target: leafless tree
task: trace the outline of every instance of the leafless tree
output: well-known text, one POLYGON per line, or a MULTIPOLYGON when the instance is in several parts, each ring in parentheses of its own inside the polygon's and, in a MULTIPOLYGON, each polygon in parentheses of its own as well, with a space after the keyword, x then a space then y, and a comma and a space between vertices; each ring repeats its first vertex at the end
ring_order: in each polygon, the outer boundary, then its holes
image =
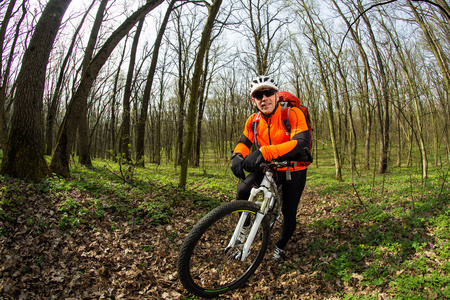
POLYGON ((171 14, 174 6, 177 0, 171 0, 167 9, 163 20, 161 23, 153 48, 153 51, 151 63, 148 73, 142 99, 141 111, 140 112, 137 123, 137 139, 136 160, 139 161, 142 166, 144 166, 144 160, 142 159, 144 155, 145 128, 146 128, 149 103, 153 81, 157 65, 159 53, 161 45, 162 40, 171 14))
POLYGON ((312 8, 310 3, 302 0, 294 1, 300 10, 298 12, 299 17, 302 19, 306 29, 304 33, 305 36, 309 41, 311 45, 311 51, 317 63, 323 89, 324 89, 327 106, 328 126, 330 134, 333 150, 336 174, 336 180, 341 181, 342 179, 342 169, 339 149, 337 144, 333 105, 330 85, 326 75, 327 71, 326 68, 326 64, 323 60, 328 58, 324 54, 321 44, 319 31, 321 30, 316 22, 318 17, 312 8))
MULTIPOLYGON (((92 165, 90 156, 89 139, 89 127, 87 115, 88 115, 88 97, 80 100, 80 106, 78 128, 78 146, 79 160, 81 164, 88 166, 92 165)), ((85 76, 92 58, 98 38, 99 33, 104 16, 108 0, 101 0, 92 29, 90 35, 81 66, 82 66, 81 79, 85 76)))
POLYGON ((51 100, 47 104, 46 129, 46 154, 51 155, 53 148, 53 137, 54 125, 56 120, 56 116, 61 97, 62 88, 63 84, 67 77, 66 70, 70 59, 73 54, 76 42, 79 37, 79 33, 91 9, 95 2, 94 0, 89 7, 85 12, 81 20, 72 37, 72 39, 60 68, 60 70, 56 84, 55 88, 53 90, 53 94, 51 100))
POLYGON ((130 149, 131 143, 131 123, 131 105, 130 107, 131 89, 132 83, 134 70, 135 66, 136 54, 140 35, 142 30, 144 19, 141 19, 138 23, 137 28, 135 32, 131 50, 130 55, 130 59, 129 66, 127 74, 125 87, 123 100, 122 123, 121 129, 120 148, 121 155, 123 155, 125 160, 129 162, 131 161, 130 149))
POLYGON ((247 0, 240 0, 243 10, 241 22, 245 30, 241 31, 248 41, 249 51, 243 50, 244 55, 242 62, 248 69, 252 71, 253 75, 273 74, 279 69, 282 62, 280 50, 285 39, 282 33, 282 29, 291 22, 284 14, 285 8, 285 1, 271 0, 259 0, 255 1, 247 0))
POLYGON ((187 125, 188 125, 186 137, 186 142, 183 149, 183 153, 181 163, 181 170, 179 183, 179 187, 185 188, 187 177, 188 162, 192 149, 198 104, 199 94, 199 89, 201 82, 201 77, 203 72, 203 68, 205 55, 210 43, 210 38, 213 27, 222 2, 222 0, 215 0, 209 5, 208 3, 208 15, 205 26, 204 26, 195 61, 194 71, 192 78, 192 85, 189 100, 187 119, 187 125))
MULTIPOLYGON (((12 0, 8 3, 2 23, 0 27, 0 74, 1 78, 0 85, 0 148, 4 151, 6 148, 8 133, 8 118, 5 109, 8 91, 8 87, 10 80, 11 69, 13 61, 14 53, 19 36, 19 31, 26 14, 26 6, 27 0, 24 0, 20 6, 22 13, 15 26, 14 36, 12 36, 9 54, 5 64, 3 64, 5 48, 7 40, 6 34, 9 22, 14 13, 13 11, 16 1, 12 0)), ((10 90, 11 94, 13 89, 10 90)))
POLYGON ((33 181, 38 181, 51 174, 43 155, 42 116, 44 85, 47 65, 54 41, 64 14, 71 0, 49 0, 37 24, 29 45, 23 57, 20 71, 16 81, 17 87, 15 95, 14 110, 11 122, 11 127, 1 166, 1 172, 8 175, 33 181))
POLYGON ((83 104, 86 100, 89 94, 94 81, 102 67, 114 49, 120 41, 131 29, 139 20, 145 17, 147 13, 163 2, 163 0, 153 0, 148 2, 140 8, 123 22, 110 36, 90 63, 76 91, 69 104, 63 123, 59 132, 57 145, 51 159, 50 167, 55 173, 68 178, 70 173, 69 166, 69 157, 75 138, 75 133, 78 128, 80 112, 83 104))

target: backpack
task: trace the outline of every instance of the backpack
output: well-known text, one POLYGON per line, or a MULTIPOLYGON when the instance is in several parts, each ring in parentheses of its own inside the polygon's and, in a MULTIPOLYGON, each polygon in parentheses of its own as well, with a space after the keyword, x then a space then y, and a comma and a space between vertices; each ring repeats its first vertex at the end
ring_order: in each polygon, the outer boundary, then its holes
MULTIPOLYGON (((302 105, 300 99, 294 95, 286 91, 282 91, 278 93, 278 101, 280 104, 282 109, 281 112, 281 118, 283 122, 284 128, 286 132, 286 135, 290 135, 291 127, 289 120, 289 112, 291 107, 296 107, 300 109, 303 113, 305 117, 310 135, 311 141, 307 152, 310 164, 313 160, 311 153, 312 148, 313 144, 313 138, 312 133, 313 129, 311 123, 309 112, 307 107, 302 105)), ((254 143, 258 149, 259 147, 256 136, 257 128, 260 118, 260 111, 254 117, 252 121, 252 126, 255 137, 254 143)))

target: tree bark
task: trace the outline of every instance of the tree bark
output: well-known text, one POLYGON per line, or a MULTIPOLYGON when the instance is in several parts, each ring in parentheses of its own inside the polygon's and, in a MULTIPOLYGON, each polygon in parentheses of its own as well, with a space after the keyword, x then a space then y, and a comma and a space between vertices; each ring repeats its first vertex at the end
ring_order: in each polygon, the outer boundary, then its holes
POLYGON ((43 156, 42 133, 41 127, 42 121, 43 95, 45 86, 46 70, 51 50, 65 11, 72 0, 49 0, 37 24, 29 45, 23 56, 21 68, 16 82, 17 86, 10 131, 1 166, 1 173, 31 181, 37 182, 46 176, 52 175, 43 156))
POLYGON ((111 142, 109 146, 110 154, 112 155, 112 159, 115 161, 117 157, 117 152, 116 133, 116 105, 117 101, 116 96, 119 91, 118 84, 122 65, 125 59, 127 40, 126 38, 120 60, 117 69, 115 73, 113 88, 113 92, 111 98, 111 113, 110 118, 111 122, 110 126, 110 138, 111 142))
POLYGON ((208 69, 209 65, 209 52, 210 48, 208 46, 205 56, 205 68, 202 77, 200 91, 200 95, 198 105, 198 115, 196 127, 196 136, 194 152, 194 166, 199 168, 200 162, 201 143, 202 131, 202 124, 205 105, 207 98, 207 75, 209 71, 208 69), (206 96, 205 94, 206 91, 206 96))
MULTIPOLYGON (((165 91, 165 84, 164 79, 166 71, 167 51, 164 57, 164 63, 162 64, 160 78, 160 87, 159 85, 160 92, 157 115, 156 118, 156 131, 153 162, 159 166, 161 162, 161 141, 162 123, 161 125, 162 119, 162 114, 164 105, 165 91)), ((166 145, 167 148, 171 148, 172 145, 166 145)))

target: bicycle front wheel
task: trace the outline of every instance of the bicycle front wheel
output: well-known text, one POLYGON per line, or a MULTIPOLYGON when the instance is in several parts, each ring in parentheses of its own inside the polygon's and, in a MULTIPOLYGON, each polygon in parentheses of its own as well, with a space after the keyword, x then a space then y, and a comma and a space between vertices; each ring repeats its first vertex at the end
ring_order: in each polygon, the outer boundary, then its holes
POLYGON ((234 246, 230 249, 226 249, 242 213, 247 212, 253 226, 259 206, 251 201, 237 200, 220 206, 205 215, 194 227, 185 240, 181 248, 178 260, 178 272, 180 281, 186 289, 197 296, 206 297, 213 297, 239 287, 254 273, 264 257, 268 244, 270 232, 269 222, 267 218, 263 218, 252 244, 248 256, 242 261, 229 254, 242 248, 242 244, 234 246))

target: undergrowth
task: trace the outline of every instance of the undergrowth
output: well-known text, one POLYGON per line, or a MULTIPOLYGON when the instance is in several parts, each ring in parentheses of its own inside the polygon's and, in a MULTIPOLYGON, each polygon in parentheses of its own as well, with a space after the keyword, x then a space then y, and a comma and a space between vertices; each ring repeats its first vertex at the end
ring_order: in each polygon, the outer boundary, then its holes
MULTIPOLYGON (((309 224, 310 230, 317 232, 330 231, 330 238, 318 238, 309 244, 311 251, 317 254, 315 264, 318 275, 334 284, 346 286, 356 281, 363 289, 387 291, 390 297, 397 299, 450 299, 450 270, 449 266, 450 244, 450 195, 449 180, 446 176, 449 166, 430 167, 428 179, 421 179, 420 170, 413 168, 392 168, 387 174, 374 176, 373 172, 361 173, 352 177, 351 171, 346 170, 343 182, 331 180, 334 170, 326 168, 310 168, 308 176, 308 185, 315 190, 320 197, 325 199, 316 209, 313 222, 309 224)), ((341 293, 341 298, 350 299, 377 299, 378 293, 373 292, 363 296, 350 293, 341 293)))
MULTIPOLYGON (((396 299, 441 299, 450 298, 450 192, 447 175, 449 166, 430 167, 427 180, 422 179, 418 168, 391 168, 387 174, 379 175, 371 171, 353 173, 349 170, 343 170, 344 181, 334 181, 334 168, 327 166, 309 167, 307 189, 314 194, 315 206, 306 229, 309 233, 306 255, 313 257, 311 263, 314 277, 336 288, 335 292, 328 296, 344 299, 377 299, 380 293, 396 299), (366 292, 355 293, 356 288, 366 292)), ((146 168, 136 168, 131 180, 122 180, 113 170, 121 166, 95 159, 93 167, 87 168, 74 163, 71 167, 71 179, 55 177, 48 178, 37 184, 31 184, 16 198, 18 180, 4 176, 0 177, 0 236, 8 236, 8 229, 3 224, 12 222, 20 217, 20 203, 25 200, 24 195, 52 195, 58 199, 57 207, 60 229, 66 232, 82 227, 95 230, 95 221, 108 222, 111 231, 118 230, 122 225, 115 219, 107 216, 119 216, 130 224, 137 225, 147 222, 153 227, 168 224, 176 208, 185 205, 193 207, 199 215, 192 218, 198 220, 203 214, 224 202, 232 200, 238 183, 227 166, 189 170, 187 188, 178 189, 179 169, 169 166, 158 166, 149 164, 146 168)), ((283 273, 303 269, 305 261, 301 259, 294 264, 286 263, 283 273)), ((42 228, 47 225, 39 223, 39 219, 31 217, 25 221, 29 228, 42 228)), ((168 240, 175 240, 178 232, 168 232, 168 240)))

